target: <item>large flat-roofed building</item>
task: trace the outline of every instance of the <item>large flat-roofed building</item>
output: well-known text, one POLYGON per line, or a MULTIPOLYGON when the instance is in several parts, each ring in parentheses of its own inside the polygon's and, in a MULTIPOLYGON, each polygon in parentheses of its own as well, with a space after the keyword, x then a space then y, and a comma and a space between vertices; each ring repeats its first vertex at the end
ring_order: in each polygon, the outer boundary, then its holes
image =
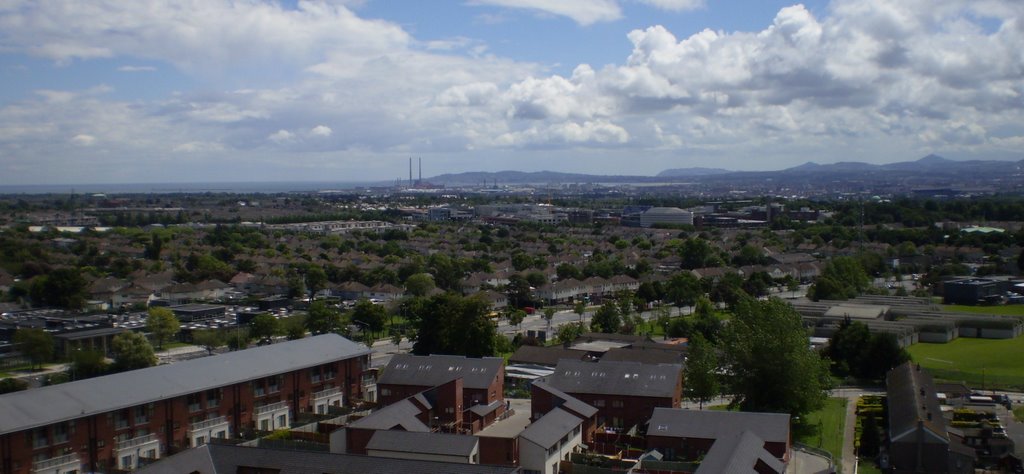
POLYGON ((653 207, 643 212, 639 217, 639 223, 640 227, 647 228, 658 225, 668 225, 672 226, 683 225, 693 225, 694 221, 692 212, 673 207, 653 207))
POLYGON ((213 438, 230 438, 247 431, 266 431, 286 427, 298 413, 320 411, 321 407, 346 405, 361 397, 362 373, 369 364, 370 349, 340 336, 328 334, 246 350, 7 394, 0 396, 0 473, 9 474, 89 472, 136 469, 144 459, 160 458, 188 447, 201 445, 213 438))

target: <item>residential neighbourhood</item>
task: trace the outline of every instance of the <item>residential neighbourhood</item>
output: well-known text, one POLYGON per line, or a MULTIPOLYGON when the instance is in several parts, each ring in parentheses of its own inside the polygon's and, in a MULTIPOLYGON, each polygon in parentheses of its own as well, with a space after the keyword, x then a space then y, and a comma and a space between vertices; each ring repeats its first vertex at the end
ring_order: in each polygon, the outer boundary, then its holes
POLYGON ((0 319, 0 360, 10 387, 0 397, 4 426, 0 436, 0 472, 249 472, 305 470, 342 462, 355 472, 365 458, 381 460, 371 472, 483 472, 560 473, 871 472, 1017 472, 1024 432, 1014 413, 1021 402, 1015 378, 992 361, 976 368, 943 352, 965 344, 1013 355, 1024 328, 1020 270, 1013 255, 1021 249, 1009 235, 963 232, 960 245, 926 245, 934 230, 877 227, 867 242, 853 244, 856 232, 824 238, 847 208, 787 214, 785 205, 719 205, 688 207, 686 222, 643 223, 645 213, 674 220, 685 214, 663 206, 620 208, 621 222, 597 221, 602 213, 524 204, 465 206, 446 214, 408 206, 384 219, 304 221, 292 224, 226 223, 58 230, 7 224, 0 237, 6 257, 0 264, 4 294, 0 319), (923 240, 922 245, 886 244, 886 232, 923 240), (740 224, 706 217, 727 206, 740 224), (795 225, 788 216, 814 218, 795 225))

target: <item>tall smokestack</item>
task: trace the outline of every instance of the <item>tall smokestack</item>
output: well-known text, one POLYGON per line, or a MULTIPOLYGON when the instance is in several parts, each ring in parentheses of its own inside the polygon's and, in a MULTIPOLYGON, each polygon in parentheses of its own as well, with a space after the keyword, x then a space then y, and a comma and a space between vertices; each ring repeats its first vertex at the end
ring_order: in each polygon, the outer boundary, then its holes
POLYGON ((413 167, 412 163, 412 159, 410 156, 409 161, 409 185, 412 186, 413 173, 412 169, 413 167))
POLYGON ((419 171, 418 175, 419 177, 417 182, 420 183, 422 182, 422 159, 423 158, 419 157, 418 166, 419 164, 419 171))

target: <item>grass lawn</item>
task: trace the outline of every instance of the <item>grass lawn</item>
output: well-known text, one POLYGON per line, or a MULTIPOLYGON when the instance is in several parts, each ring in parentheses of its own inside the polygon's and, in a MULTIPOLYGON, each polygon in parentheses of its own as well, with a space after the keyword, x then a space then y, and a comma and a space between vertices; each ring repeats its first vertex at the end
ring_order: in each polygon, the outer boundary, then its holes
POLYGON ((1024 359, 1019 356, 1024 353, 1024 337, 995 340, 971 338, 959 338, 944 344, 918 343, 908 349, 914 361, 927 369, 937 379, 966 382, 968 386, 987 389, 998 388, 1008 388, 1019 389, 1024 388, 1024 359))
POLYGON ((881 469, 875 464, 873 460, 861 459, 857 467, 858 474, 882 474, 881 469))
POLYGON ((1019 406, 1015 408, 1014 407, 1013 412, 1014 416, 1018 422, 1024 422, 1024 406, 1019 406))
POLYGON ((988 306, 951 305, 943 305, 941 306, 944 311, 983 314, 992 314, 1001 315, 1020 316, 1024 317, 1024 305, 1010 305, 988 306))
POLYGON ((847 398, 828 398, 823 409, 807 414, 801 426, 794 426, 794 440, 810 446, 820 448, 832 454, 836 465, 841 465, 842 448, 847 398))
POLYGON ((158 351, 166 350, 183 347, 192 346, 192 344, 176 341, 164 341, 162 349, 157 349, 154 344, 154 350, 158 351))

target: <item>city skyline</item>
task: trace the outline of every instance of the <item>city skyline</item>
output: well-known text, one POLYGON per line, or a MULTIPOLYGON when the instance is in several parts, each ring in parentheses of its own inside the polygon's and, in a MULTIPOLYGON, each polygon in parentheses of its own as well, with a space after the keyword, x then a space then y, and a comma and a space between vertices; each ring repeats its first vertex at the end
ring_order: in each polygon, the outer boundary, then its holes
POLYGON ((197 2, 9 2, 0 13, 0 185, 174 182, 299 181, 386 181, 404 177, 408 157, 423 157, 423 177, 466 171, 541 170, 594 174, 653 175, 667 168, 708 167, 736 170, 776 170, 808 162, 861 161, 871 163, 911 161, 932 153, 953 159, 1021 160, 1024 143, 1024 4, 1007 1, 914 1, 849 0, 794 2, 734 0, 597 0, 589 1, 483 0, 436 2, 328 1, 207 1, 197 2))

